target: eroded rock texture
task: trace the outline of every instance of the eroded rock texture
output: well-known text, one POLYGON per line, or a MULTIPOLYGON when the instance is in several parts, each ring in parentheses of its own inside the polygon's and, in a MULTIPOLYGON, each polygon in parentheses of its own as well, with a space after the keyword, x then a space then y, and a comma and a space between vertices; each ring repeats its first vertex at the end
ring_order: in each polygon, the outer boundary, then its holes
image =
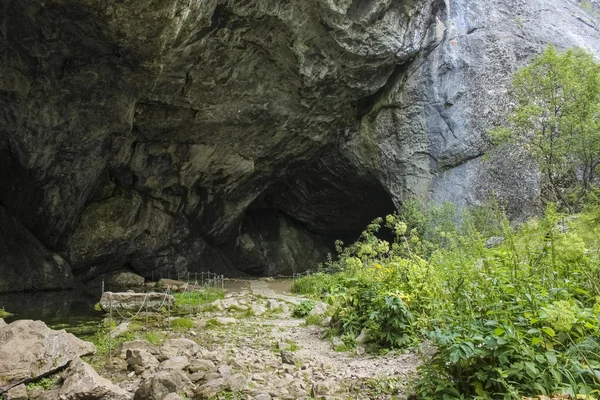
POLYGON ((325 254, 334 237, 355 237, 368 220, 394 210, 409 194, 476 205, 493 189, 507 199, 522 198, 517 214, 535 202, 537 177, 534 166, 503 169, 482 162, 485 130, 502 119, 506 106, 506 89, 510 73, 550 42, 562 47, 577 45, 598 50, 598 21, 595 15, 571 0, 452 0, 256 0, 5 0, 0 3, 0 205, 49 250, 67 260, 75 276, 85 281, 112 270, 128 269, 150 277, 152 272, 208 270, 229 273, 272 274, 310 268, 325 254))

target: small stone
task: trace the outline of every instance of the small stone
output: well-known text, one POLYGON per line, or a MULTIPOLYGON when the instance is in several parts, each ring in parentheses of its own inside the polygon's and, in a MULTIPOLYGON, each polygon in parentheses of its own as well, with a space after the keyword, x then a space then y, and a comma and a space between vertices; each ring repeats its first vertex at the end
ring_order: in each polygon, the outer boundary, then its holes
POLYGON ((183 398, 179 395, 175 393, 170 393, 162 400, 183 400, 183 398))
POLYGON ((287 350, 281 350, 280 355, 283 363, 293 365, 295 365, 296 361, 297 361, 296 358, 293 353, 287 350))
POLYGON ((364 347, 362 346, 357 346, 356 349, 355 353, 360 356, 364 355, 366 351, 364 347))
POLYGON ((231 376, 232 370, 230 366, 226 365, 221 365, 217 370, 222 377, 225 378, 231 376))
POLYGON ((206 373, 204 372, 198 371, 200 372, 195 372, 190 375, 189 374, 189 379, 193 382, 197 382, 204 379, 206 375, 206 373))
POLYGON ((363 328, 360 334, 356 337, 355 342, 360 345, 365 344, 371 339, 368 329, 364 328, 363 328))
POLYGON ((187 357, 183 356, 176 356, 171 358, 160 363, 159 367, 162 369, 170 369, 183 370, 187 368, 190 364, 189 360, 187 357))
POLYGON ((320 325, 324 327, 329 327, 331 323, 332 318, 331 316, 327 316, 321 320, 320 325))
POLYGON ((151 354, 147 351, 142 349, 131 349, 126 351, 126 360, 127 364, 130 369, 135 369, 138 367, 142 369, 151 368, 156 368, 159 364, 158 360, 151 354))
POLYGON ((256 316, 260 316, 264 314, 267 310, 264 306, 260 305, 253 304, 251 307, 252 311, 256 316))
POLYGON ((28 400, 29 398, 26 387, 23 383, 19 385, 14 387, 9 390, 8 389, 6 400, 28 400))
POLYGON ((274 299, 268 299, 267 302, 267 306, 269 310, 274 310, 279 308, 280 306, 279 302, 274 299))
POLYGON ((168 359, 177 356, 185 356, 191 358, 195 356, 199 351, 199 345, 195 342, 189 339, 183 338, 173 339, 167 340, 161 349, 161 353, 165 359, 168 359))
POLYGON ((339 386, 337 383, 330 380, 325 381, 313 383, 312 390, 312 394, 314 398, 326 395, 330 395, 335 393, 339 390, 339 386))
POLYGON ((217 317, 216 320, 219 324, 225 325, 236 324, 239 322, 236 318, 228 317, 217 317))
POLYGON ((191 362, 188 368, 189 371, 191 372, 206 371, 211 370, 215 368, 215 364, 213 361, 205 359, 196 359, 191 362))

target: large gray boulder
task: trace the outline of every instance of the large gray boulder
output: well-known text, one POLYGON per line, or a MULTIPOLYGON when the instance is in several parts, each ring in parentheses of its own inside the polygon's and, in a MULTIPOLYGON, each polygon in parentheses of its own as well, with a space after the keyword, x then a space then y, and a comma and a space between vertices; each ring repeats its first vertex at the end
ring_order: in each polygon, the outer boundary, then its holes
POLYGON ((160 370, 142 383, 135 393, 134 400, 163 400, 169 393, 176 393, 184 391, 191 383, 186 374, 180 370, 174 369, 160 370))
POLYGON ((173 307, 175 300, 173 296, 165 293, 155 292, 144 293, 124 292, 120 292, 116 293, 112 292, 104 292, 99 303, 103 311, 108 312, 112 309, 114 311, 121 311, 131 313, 150 311, 157 311, 163 308, 173 307))
POLYGON ((92 367, 77 357, 70 363, 68 368, 63 375, 63 383, 60 389, 53 390, 43 394, 42 400, 53 400, 57 399, 66 400, 130 400, 132 395, 114 384, 109 380, 98 375, 92 367))
POLYGON ((0 394, 21 383, 27 382, 46 375, 65 367, 70 362, 78 357, 94 353, 96 350, 93 344, 79 339, 63 330, 58 331, 50 329, 42 321, 19 320, 0 328, 0 394))

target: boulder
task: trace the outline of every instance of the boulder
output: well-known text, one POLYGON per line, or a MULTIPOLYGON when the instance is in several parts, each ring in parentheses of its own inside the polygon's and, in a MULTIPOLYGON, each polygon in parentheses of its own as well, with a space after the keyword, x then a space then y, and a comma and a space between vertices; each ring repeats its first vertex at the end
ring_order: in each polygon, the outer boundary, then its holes
POLYGON ((185 356, 189 358, 193 357, 198 353, 200 349, 199 345, 195 342, 189 339, 183 338, 173 339, 167 340, 161 348, 161 355, 166 359, 172 358, 178 356, 185 356))
POLYGON ((64 367, 71 361, 82 355, 92 354, 97 350, 93 344, 79 339, 63 330, 56 331, 49 328, 42 321, 19 320, 0 328, 0 394, 17 385, 51 373, 64 367))
POLYGON ((365 328, 363 328, 358 336, 355 338, 355 342, 360 345, 361 345, 365 344, 371 340, 371 336, 369 330, 365 328))
POLYGON ((63 376, 64 382, 62 386, 57 392, 58 396, 61 400, 130 400, 131 396, 128 392, 115 385, 107 379, 98 375, 92 367, 77 357, 70 364, 63 376))
POLYGON ((286 364, 295 365, 297 360, 296 359, 296 358, 292 352, 288 350, 281 350, 280 355, 283 363, 286 364))
POLYGON ((254 314, 254 315, 259 316, 263 315, 267 310, 264 306, 256 304, 252 304, 254 305, 251 305, 251 309, 254 314))
POLYGON ((163 308, 169 306, 173 307, 175 300, 173 296, 163 293, 144 293, 122 292, 104 292, 99 303, 103 311, 108 312, 112 309, 120 312, 135 313, 148 309, 150 311, 157 311, 163 308))
POLYGON ((248 384, 247 378, 242 374, 237 374, 226 377, 215 377, 211 379, 207 379, 206 383, 205 383, 196 390, 196 394, 198 397, 207 399, 212 398, 218 393, 224 391, 229 391, 236 392, 241 391, 247 388, 248 384))
POLYGON ((159 371, 141 384, 135 393, 134 400, 163 400, 168 394, 181 392, 191 383, 186 374, 179 370, 173 369, 168 369, 159 371))
POLYGON ((327 304, 320 302, 314 306, 309 315, 314 316, 318 316, 325 315, 327 311, 327 304))
POLYGON ((0 328, 1 328, 7 325, 7 323, 3 320, 5 319, 0 318, 0 328))
POLYGON ((120 353, 120 358, 127 358, 127 350, 144 350, 155 356, 160 354, 160 349, 156 346, 147 341, 141 340, 134 340, 136 341, 123 342, 121 346, 120 353))
POLYGON ((170 358, 160 363, 159 367, 162 369, 172 369, 183 370, 187 368, 190 364, 188 357, 184 356, 176 356, 171 358, 170 358))
POLYGON ((215 367, 215 363, 210 360, 202 359, 196 359, 191 362, 188 368, 190 372, 206 371, 213 370, 215 367))
POLYGON ((126 353, 126 361, 129 368, 134 370, 139 373, 142 370, 158 367, 159 363, 157 359, 149 352, 145 350, 141 349, 129 349, 126 353))
POLYGON ((110 332, 110 335, 113 339, 127 332, 130 326, 130 322, 123 322, 110 332))
POLYGON ((108 284, 108 288, 112 290, 119 290, 142 287, 145 283, 145 279, 141 276, 131 272, 118 272, 109 279, 108 284))

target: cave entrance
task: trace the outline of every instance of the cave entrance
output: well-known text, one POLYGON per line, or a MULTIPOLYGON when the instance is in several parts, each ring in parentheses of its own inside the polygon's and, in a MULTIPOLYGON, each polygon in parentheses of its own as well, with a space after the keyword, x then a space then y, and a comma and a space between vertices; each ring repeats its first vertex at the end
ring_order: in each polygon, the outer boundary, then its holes
POLYGON ((294 273, 316 268, 319 262, 325 261, 328 253, 333 252, 335 240, 339 239, 349 244, 358 239, 361 233, 373 219, 393 213, 396 209, 391 197, 375 176, 365 171, 360 171, 347 161, 338 157, 317 160, 305 168, 298 168, 287 178, 274 184, 248 208, 244 216, 240 235, 236 244, 236 254, 242 265, 246 265, 244 272, 257 276, 290 275, 294 273))

